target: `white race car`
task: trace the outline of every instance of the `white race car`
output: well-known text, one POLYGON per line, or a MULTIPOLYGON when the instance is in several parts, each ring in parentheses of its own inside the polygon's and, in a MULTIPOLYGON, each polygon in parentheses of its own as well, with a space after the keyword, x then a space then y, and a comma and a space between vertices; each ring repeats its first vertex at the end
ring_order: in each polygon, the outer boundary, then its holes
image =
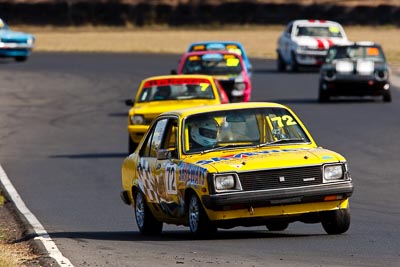
POLYGON ((279 71, 285 71, 289 66, 292 71, 297 71, 300 66, 319 66, 323 63, 329 47, 335 45, 348 44, 349 42, 342 26, 338 23, 333 21, 319 20, 295 20, 290 22, 285 30, 281 35, 278 41, 277 56, 277 66, 279 71))

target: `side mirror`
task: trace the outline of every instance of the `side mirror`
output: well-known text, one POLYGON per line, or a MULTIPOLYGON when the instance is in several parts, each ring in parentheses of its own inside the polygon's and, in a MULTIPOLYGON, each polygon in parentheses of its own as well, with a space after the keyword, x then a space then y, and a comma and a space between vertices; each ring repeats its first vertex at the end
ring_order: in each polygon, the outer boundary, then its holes
POLYGON ((126 105, 132 107, 134 104, 133 100, 129 99, 126 99, 125 102, 126 105))
POLYGON ((173 71, 172 69, 170 73, 173 75, 176 75, 177 73, 177 71, 173 69, 173 71))
POLYGON ((171 151, 167 149, 161 149, 157 150, 157 160, 163 160, 170 159, 171 157, 171 151))

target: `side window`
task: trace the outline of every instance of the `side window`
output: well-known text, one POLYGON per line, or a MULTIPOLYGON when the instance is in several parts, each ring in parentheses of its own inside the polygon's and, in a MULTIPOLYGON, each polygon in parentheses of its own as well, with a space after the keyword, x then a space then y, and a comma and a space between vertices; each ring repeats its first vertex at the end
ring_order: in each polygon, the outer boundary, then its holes
POLYGON ((172 158, 177 158, 177 153, 178 135, 177 137, 178 131, 177 132, 178 124, 178 120, 176 119, 170 119, 166 127, 165 136, 165 137, 160 148, 167 149, 171 151, 171 154, 172 158))
POLYGON ((287 29, 286 32, 286 33, 288 36, 289 38, 292 32, 293 26, 293 25, 294 24, 290 24, 287 29))
POLYGON ((139 155, 142 157, 156 157, 157 155, 156 153, 158 148, 160 148, 161 143, 166 124, 167 124, 168 119, 162 119, 157 122, 157 123, 153 125, 151 134, 147 136, 147 140, 146 141, 143 145, 140 151, 139 155))

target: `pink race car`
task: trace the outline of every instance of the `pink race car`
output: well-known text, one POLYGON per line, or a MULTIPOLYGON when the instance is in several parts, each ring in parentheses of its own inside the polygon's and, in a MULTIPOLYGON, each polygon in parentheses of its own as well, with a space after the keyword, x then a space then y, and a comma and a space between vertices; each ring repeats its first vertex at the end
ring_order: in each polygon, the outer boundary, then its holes
POLYGON ((236 53, 225 51, 200 51, 198 52, 191 52, 185 53, 181 59, 177 73, 180 74, 205 74, 214 76, 219 82, 228 96, 230 102, 246 102, 250 101, 252 88, 251 82, 245 65, 242 57, 236 53))

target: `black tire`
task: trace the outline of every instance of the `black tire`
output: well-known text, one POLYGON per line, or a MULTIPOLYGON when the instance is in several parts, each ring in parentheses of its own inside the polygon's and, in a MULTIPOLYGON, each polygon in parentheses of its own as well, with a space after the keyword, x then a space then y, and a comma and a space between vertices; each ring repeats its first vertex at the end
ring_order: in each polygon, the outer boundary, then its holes
POLYGON ((211 224, 211 223, 198 197, 194 194, 192 194, 189 199, 188 212, 188 217, 189 227, 191 232, 196 238, 209 236, 210 234, 214 234, 217 230, 217 228, 211 224))
POLYGON ((27 60, 27 56, 18 56, 14 58, 16 59, 15 60, 18 62, 23 62, 27 60))
POLYGON ((129 154, 130 154, 134 153, 138 145, 138 144, 133 142, 130 136, 128 136, 129 141, 128 142, 128 150, 129 154))
POLYGON ((349 229, 350 225, 350 213, 349 209, 339 209, 341 210, 337 210, 321 212, 320 217, 321 215, 321 222, 323 227, 326 232, 327 233, 331 235, 341 234, 345 232, 349 229))
POLYGON ((146 202, 145 197, 142 192, 138 191, 135 197, 135 216, 137 225, 141 234, 147 235, 151 235, 160 234, 162 231, 163 223, 156 220, 148 207, 148 206, 146 202))
POLYGON ((391 92, 388 90, 384 92, 383 97, 383 101, 386 102, 390 102, 392 101, 391 92))
POLYGON ((279 52, 278 51, 277 64, 277 68, 278 72, 282 72, 286 71, 286 64, 279 52))
POLYGON ((293 72, 297 72, 299 70, 299 66, 294 52, 292 52, 291 55, 291 71, 293 72))
POLYGON ((318 100, 320 103, 324 103, 329 102, 329 98, 330 98, 329 94, 323 90, 321 86, 319 88, 319 93, 318 100))
POLYGON ((287 229, 289 224, 285 222, 275 222, 271 223, 267 223, 266 226, 269 231, 283 231, 287 229))

